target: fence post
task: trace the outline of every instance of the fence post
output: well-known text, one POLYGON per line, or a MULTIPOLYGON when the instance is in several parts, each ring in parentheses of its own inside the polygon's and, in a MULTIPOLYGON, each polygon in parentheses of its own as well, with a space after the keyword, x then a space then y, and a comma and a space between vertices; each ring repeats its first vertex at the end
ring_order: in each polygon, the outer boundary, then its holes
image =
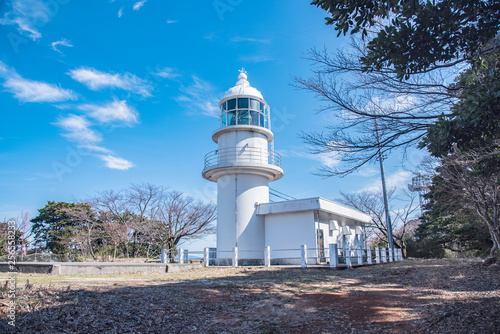
POLYGON ((203 266, 206 267, 210 266, 209 265, 209 249, 210 248, 206 247, 205 246, 204 251, 203 266))
POLYGON ((368 247, 367 250, 367 263, 368 265, 372 265, 372 258, 371 247, 368 247))
POLYGON ((265 267, 270 267, 271 265, 270 250, 270 246, 265 246, 264 251, 264 257, 265 267))
POLYGON ((350 267, 352 266, 351 259, 351 254, 350 243, 346 249, 345 247, 345 261, 347 266, 350 267))
POLYGON ((180 248, 182 249, 179 249, 178 254, 178 264, 180 264, 184 263, 184 249, 180 248))
POLYGON ((393 256, 395 248, 389 248, 389 262, 393 262, 394 260, 393 256))
POLYGON ((382 248, 381 251, 381 260, 383 263, 387 263, 387 252, 386 248, 382 248))
POLYGON ((306 268, 307 266, 307 247, 304 243, 304 245, 301 245, 301 264, 302 268, 306 268))
POLYGON ((238 247, 234 247, 233 249, 232 260, 232 265, 233 267, 237 267, 238 265, 238 247))
POLYGON ((331 268, 335 268, 338 267, 338 248, 337 244, 329 244, 330 265, 331 268))
POLYGON ((358 256, 358 265, 363 265, 363 250, 364 249, 360 248, 357 250, 358 256))
POLYGON ((161 251, 160 259, 161 263, 167 263, 167 249, 162 248, 161 251))

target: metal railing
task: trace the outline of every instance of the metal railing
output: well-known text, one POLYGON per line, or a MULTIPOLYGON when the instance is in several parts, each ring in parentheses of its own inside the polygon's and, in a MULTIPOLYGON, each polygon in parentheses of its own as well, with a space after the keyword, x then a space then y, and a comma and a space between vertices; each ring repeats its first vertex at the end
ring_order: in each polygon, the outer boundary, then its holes
POLYGON ((204 162, 204 169, 217 167, 221 165, 253 163, 268 164, 282 168, 281 167, 281 156, 277 153, 264 148, 248 147, 244 147, 240 148, 229 148, 212 151, 205 155, 204 162))

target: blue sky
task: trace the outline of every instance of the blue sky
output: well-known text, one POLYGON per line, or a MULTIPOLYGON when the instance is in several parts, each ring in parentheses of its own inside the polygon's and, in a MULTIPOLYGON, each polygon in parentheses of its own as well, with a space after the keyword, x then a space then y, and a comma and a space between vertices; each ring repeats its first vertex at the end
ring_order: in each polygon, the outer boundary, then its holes
MULTIPOLYGON (((328 115, 315 113, 322 106, 312 94, 290 87, 293 75, 311 75, 310 65, 302 56, 309 49, 326 47, 332 51, 346 43, 347 38, 337 38, 333 28, 324 24, 324 12, 305 1, 269 1, 223 0, 191 2, 151 0, 132 1, 122 0, 7 0, 0 3, 0 109, 3 120, 0 126, 0 218, 18 217, 23 210, 32 217, 49 201, 75 201, 108 189, 122 189, 133 183, 151 183, 182 191, 204 201, 215 201, 216 186, 201 177, 204 154, 217 148, 211 139, 212 132, 218 128, 217 104, 227 89, 236 83, 240 67, 245 66, 250 84, 260 90, 270 106, 276 150, 281 153, 285 177, 270 185, 275 189, 298 198, 319 196, 335 200, 341 191, 378 190, 380 182, 377 165, 371 165, 349 177, 324 179, 312 174, 322 165, 339 163, 334 157, 311 155, 298 136, 301 131, 320 130, 329 120, 328 115)), ((411 177, 410 169, 420 162, 421 153, 415 152, 409 155, 405 170, 401 165, 401 157, 394 153, 386 162, 389 186, 405 187, 411 177)))

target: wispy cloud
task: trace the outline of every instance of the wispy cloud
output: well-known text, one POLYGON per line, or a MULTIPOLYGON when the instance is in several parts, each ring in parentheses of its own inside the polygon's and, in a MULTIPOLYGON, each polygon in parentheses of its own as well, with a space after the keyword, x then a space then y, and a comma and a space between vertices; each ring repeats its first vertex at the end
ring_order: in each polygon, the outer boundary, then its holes
POLYGON ((58 49, 57 46, 62 45, 60 46, 72 47, 74 47, 73 46, 70 41, 69 41, 64 38, 58 41, 54 42, 51 43, 53 49, 61 54, 63 54, 63 52, 58 49))
POLYGON ((104 147, 92 144, 82 144, 78 147, 91 152, 108 153, 112 153, 112 151, 104 147))
POLYGON ((123 170, 127 170, 135 166, 132 162, 131 162, 122 158, 117 157, 112 155, 101 155, 99 156, 105 163, 106 167, 113 169, 123 170))
MULTIPOLYGON (((413 175, 411 172, 403 170, 399 170, 389 175, 386 179, 386 183, 387 189, 394 189, 392 188, 401 189, 406 188, 408 183, 413 175)), ((370 184, 363 188, 357 192, 378 192, 378 193, 382 192, 381 180, 377 178, 373 180, 370 184)))
POLYGON ((258 63, 271 61, 275 60, 273 58, 268 56, 262 55, 251 55, 249 56, 240 56, 239 59, 241 62, 248 63, 258 63))
POLYGON ((166 23, 169 24, 177 23, 178 21, 179 20, 175 20, 167 19, 166 23))
POLYGON ((121 18, 123 14, 123 10, 124 8, 123 7, 119 9, 118 14, 117 14, 119 18, 121 18))
POLYGON ((97 70, 93 68, 82 67, 72 70, 68 73, 73 79, 85 85, 92 90, 96 91, 101 89, 108 88, 114 89, 115 88, 121 89, 141 95, 145 97, 149 97, 153 95, 151 93, 152 87, 151 83, 136 76, 129 73, 120 74, 118 73, 108 73, 97 70))
POLYGON ((179 102, 184 103, 197 112, 201 111, 202 114, 207 116, 214 117, 219 117, 218 101, 220 101, 212 95, 214 90, 213 86, 208 82, 201 79, 195 76, 191 76, 193 81, 190 85, 185 87, 181 87, 180 89, 183 94, 177 97, 176 100, 179 102))
POLYGON ((90 121, 84 116, 70 114, 62 118, 55 124, 66 131, 66 133, 62 135, 70 140, 76 142, 89 145, 102 141, 102 136, 91 129, 90 126, 92 125, 90 121))
POLYGON ((10 5, 10 10, 6 10, 3 17, 0 20, 0 25, 17 25, 19 33, 26 35, 34 41, 41 38, 42 34, 36 29, 36 23, 41 22, 46 23, 50 21, 53 11, 46 2, 39 0, 13 0, 4 5, 7 7, 10 5))
POLYGON ((169 79, 173 79, 177 77, 180 77, 181 75, 175 72, 175 69, 168 67, 158 67, 156 71, 155 72, 151 72, 151 74, 158 76, 162 78, 169 79))
POLYGON ((231 42, 239 43, 242 42, 258 43, 263 44, 269 44, 271 40, 267 39, 255 38, 246 37, 236 36, 232 38, 231 37, 231 42))
POLYGON ((89 111, 88 115, 102 123, 113 123, 121 125, 126 125, 130 126, 133 124, 138 123, 138 114, 137 110, 127 104, 125 100, 120 101, 116 100, 115 101, 102 105, 96 105, 86 104, 79 106, 80 111, 81 110, 89 111))
POLYGON ((0 61, 0 76, 5 80, 2 84, 6 91, 13 93, 15 98, 22 102, 60 102, 77 99, 77 94, 71 90, 62 88, 58 86, 44 82, 31 80, 23 78, 12 68, 9 68, 7 65, 0 61))
POLYGON ((340 158, 337 154, 333 153, 328 153, 312 154, 312 153, 294 150, 287 152, 283 152, 283 156, 293 156, 297 157, 304 158, 320 162, 324 166, 331 168, 337 165, 341 162, 340 158))
POLYGON ((87 151, 88 154, 96 156, 105 162, 105 166, 111 169, 126 170, 134 167, 134 163, 119 157, 115 156, 111 150, 96 144, 103 140, 102 136, 91 128, 94 125, 84 116, 69 114, 69 115, 62 117, 55 125, 66 131, 62 135, 72 142, 76 142, 79 148, 87 151))
POLYGON ((133 5, 133 10, 136 11, 140 9, 147 1, 148 0, 141 0, 137 2, 133 5))
POLYGON ((370 177, 376 175, 380 173, 380 171, 372 167, 365 167, 360 169, 355 173, 363 177, 370 177))

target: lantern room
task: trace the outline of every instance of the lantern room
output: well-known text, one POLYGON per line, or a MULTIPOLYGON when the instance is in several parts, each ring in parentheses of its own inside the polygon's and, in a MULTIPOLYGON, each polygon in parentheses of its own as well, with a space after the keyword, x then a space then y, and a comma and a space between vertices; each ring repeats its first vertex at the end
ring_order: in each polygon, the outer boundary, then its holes
POLYGON ((240 72, 236 85, 228 90, 219 104, 219 107, 221 111, 221 127, 240 125, 250 125, 262 127, 269 129, 269 109, 260 92, 249 84, 246 73, 243 69, 240 72))

